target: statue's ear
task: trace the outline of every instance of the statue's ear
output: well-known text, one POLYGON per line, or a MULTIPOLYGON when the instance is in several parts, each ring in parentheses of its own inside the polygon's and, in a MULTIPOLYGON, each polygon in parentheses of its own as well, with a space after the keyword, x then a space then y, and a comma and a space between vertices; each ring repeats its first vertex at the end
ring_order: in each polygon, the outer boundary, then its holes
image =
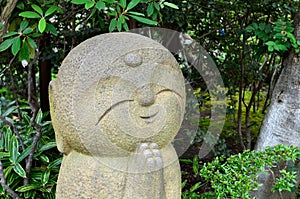
POLYGON ((57 147, 60 152, 64 154, 68 154, 69 153, 71 149, 67 143, 66 142, 62 135, 61 129, 63 129, 61 126, 60 121, 57 120, 57 112, 59 112, 56 105, 59 99, 58 98, 58 88, 59 90, 58 80, 52 80, 49 85, 49 95, 50 111, 52 123, 55 131, 55 135, 56 139, 57 147))

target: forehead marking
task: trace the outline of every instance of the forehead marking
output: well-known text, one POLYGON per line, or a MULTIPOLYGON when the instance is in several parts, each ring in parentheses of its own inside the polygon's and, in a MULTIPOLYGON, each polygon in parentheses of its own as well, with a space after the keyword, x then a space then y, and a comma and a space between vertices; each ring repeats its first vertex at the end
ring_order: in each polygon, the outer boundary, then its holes
POLYGON ((142 64, 143 61, 141 56, 137 53, 129 53, 125 56, 124 61, 127 66, 133 67, 136 67, 142 64))

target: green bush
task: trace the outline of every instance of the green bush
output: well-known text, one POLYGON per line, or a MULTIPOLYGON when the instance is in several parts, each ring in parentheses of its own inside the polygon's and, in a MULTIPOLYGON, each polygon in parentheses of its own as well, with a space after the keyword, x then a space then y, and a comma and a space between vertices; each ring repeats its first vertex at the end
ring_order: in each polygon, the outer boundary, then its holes
POLYGON ((54 132, 50 121, 44 121, 47 114, 43 114, 39 111, 33 123, 29 115, 31 108, 26 106, 20 106, 22 120, 18 116, 17 106, 14 105, 14 102, 6 103, 7 101, 2 96, 0 106, 0 113, 1 117, 0 124, 0 176, 1 174, 0 198, 10 199, 14 194, 8 193, 10 189, 21 198, 41 198, 50 199, 55 198, 55 190, 58 173, 62 158, 57 149, 54 136, 54 132))
POLYGON ((296 164, 299 164, 300 156, 300 147, 290 146, 276 145, 278 146, 265 148, 265 151, 251 151, 247 150, 239 154, 233 155, 226 159, 223 156, 215 158, 211 163, 205 163, 203 167, 200 171, 201 176, 211 183, 211 185, 215 192, 217 198, 244 198, 242 199, 253 198, 249 192, 255 190, 261 185, 256 181, 258 176, 262 172, 271 172, 273 175, 272 169, 278 169, 281 175, 277 176, 274 176, 274 183, 272 191, 278 191, 280 192, 284 190, 292 192, 296 192, 295 182, 296 184, 296 164), (284 168, 282 170, 282 164, 284 164, 284 168))

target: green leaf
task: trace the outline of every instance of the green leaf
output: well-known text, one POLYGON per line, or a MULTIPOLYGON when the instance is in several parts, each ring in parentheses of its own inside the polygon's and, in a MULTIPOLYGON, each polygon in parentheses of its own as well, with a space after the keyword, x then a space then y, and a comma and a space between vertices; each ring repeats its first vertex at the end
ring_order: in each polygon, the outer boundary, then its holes
POLYGON ((146 16, 142 13, 131 11, 129 11, 128 14, 130 14, 138 16, 144 16, 142 17, 146 16))
POLYGON ((153 2, 149 4, 146 11, 148 16, 151 16, 153 14, 154 10, 154 4, 153 6, 154 3, 153 2))
POLYGON ((33 48, 36 49, 37 47, 37 45, 34 40, 29 37, 27 39, 28 44, 33 48))
POLYGON ((254 22, 252 25, 254 29, 258 29, 258 24, 254 22))
POLYGON ((103 0, 103 1, 109 3, 113 3, 117 1, 115 0, 103 0))
POLYGON ((20 49, 21 44, 21 40, 20 36, 19 36, 15 38, 13 43, 12 46, 11 50, 13 55, 15 56, 19 51, 20 49))
POLYGON ((9 173, 10 175, 13 168, 13 166, 7 166, 9 167, 5 168, 4 172, 4 176, 7 180, 7 178, 9 175, 9 173))
POLYGON ((107 12, 108 17, 109 16, 113 16, 113 17, 117 16, 117 12, 114 10, 109 10, 109 12, 107 12))
POLYGON ((120 15, 118 20, 121 24, 125 23, 125 19, 124 15, 120 15))
POLYGON ((168 2, 167 2, 162 3, 166 6, 167 6, 174 9, 178 9, 180 8, 176 5, 172 3, 168 2))
POLYGON ((48 9, 47 10, 45 13, 45 17, 49 16, 55 12, 58 8, 57 6, 52 6, 48 9))
POLYGON ((18 152, 19 146, 18 141, 15 135, 13 136, 12 136, 10 144, 10 148, 9 152, 10 154, 10 158, 9 158, 12 163, 15 164, 17 163, 18 152))
POLYGON ((26 12, 22 12, 18 15, 25 18, 41 18, 41 17, 38 13, 30 11, 24 11, 26 12))
POLYGON ((40 108, 39 110, 35 120, 36 122, 36 123, 41 125, 42 124, 43 114, 40 108))
POLYGON ((33 32, 33 29, 31 28, 26 28, 23 32, 23 34, 29 34, 33 32))
POLYGON ((23 2, 18 2, 16 6, 18 8, 21 10, 24 10, 25 8, 25 6, 23 2))
POLYGON ((246 27, 246 31, 249 33, 253 32, 254 30, 254 28, 250 25, 246 27))
POLYGON ((10 157, 10 153, 8 152, 0 152, 0 157, 1 159, 5 157, 9 157, 8 158, 10 157))
POLYGON ((289 32, 287 32, 287 38, 291 39, 292 43, 296 43, 296 40, 293 34, 289 32))
POLYGON ((91 8, 95 5, 95 2, 93 1, 87 1, 85 5, 85 9, 87 10, 91 8))
POLYGON ((50 174, 50 170, 48 169, 46 169, 42 175, 41 182, 43 185, 43 186, 47 184, 49 180, 50 174))
POLYGON ((41 8, 42 7, 37 6, 39 5, 33 4, 31 6, 36 12, 40 14, 40 16, 43 16, 43 12, 41 8))
POLYGON ((56 143, 57 142, 50 142, 42 146, 39 150, 41 152, 48 150, 57 146, 56 143))
POLYGON ((50 163, 50 164, 46 167, 50 169, 57 166, 61 164, 62 160, 62 156, 61 158, 59 158, 50 163))
POLYGON ((19 33, 17 32, 10 32, 6 34, 1 38, 6 38, 11 36, 16 35, 19 33))
POLYGON ((22 153, 18 155, 17 160, 18 163, 25 159, 29 154, 31 149, 31 146, 28 146, 22 153))
POLYGON ((50 32, 52 35, 57 36, 58 34, 56 29, 52 24, 48 23, 47 23, 45 32, 46 30, 46 32, 50 32))
POLYGON ((43 33, 46 27, 46 21, 44 17, 40 19, 38 24, 38 28, 41 33, 43 33))
POLYGON ((130 10, 136 6, 140 1, 141 0, 134 0, 130 1, 130 3, 128 5, 126 10, 130 10))
POLYGON ((11 39, 4 40, 0 45, 0 52, 7 50, 13 43, 14 39, 15 38, 9 38, 11 39))
POLYGON ((187 180, 185 179, 181 184, 181 189, 182 189, 186 186, 187 180))
POLYGON ((286 46, 281 44, 278 44, 280 45, 276 45, 278 46, 278 50, 283 51, 287 51, 288 50, 286 46))
POLYGON ((127 4, 126 0, 120 0, 120 4, 122 8, 125 8, 127 4))
POLYGON ((269 41, 265 43, 267 44, 265 45, 272 46, 276 45, 277 44, 273 41, 269 41))
POLYGON ((2 29, 4 25, 2 24, 4 23, 0 22, 0 31, 2 29))
POLYGON ((274 27, 274 31, 279 32, 283 31, 282 30, 282 27, 276 27, 278 26, 274 27))
POLYGON ((19 57, 19 61, 26 60, 28 63, 29 61, 30 52, 26 41, 25 40, 22 42, 22 46, 20 50, 19 57))
MULTIPOLYGON (((4 147, 4 141, 5 135, 3 131, 2 134, 2 135, 0 139, 0 150, 3 151, 4 147)), ((1 157, 0 156, 0 158, 1 158, 1 157)))
POLYGON ((192 163, 194 162, 190 159, 180 159, 180 162, 187 163, 192 163))
POLYGON ((145 24, 152 25, 156 25, 159 24, 155 21, 141 17, 136 16, 134 15, 130 15, 132 18, 136 20, 145 24))
POLYGON ((292 33, 294 30, 294 28, 292 27, 287 27, 285 30, 288 32, 292 33))
POLYGON ((84 4, 88 1, 86 0, 72 0, 71 3, 78 5, 84 4))
POLYGON ((37 38, 42 36, 42 34, 37 32, 33 33, 31 35, 32 38, 37 38))
POLYGON ((265 28, 265 23, 261 22, 260 24, 259 22, 259 28, 260 30, 264 30, 265 28))
POLYGON ((20 32, 22 32, 29 24, 30 23, 26 20, 23 20, 20 25, 20 32))
POLYGON ((16 191, 21 192, 25 192, 36 189, 40 187, 38 184, 26 184, 28 185, 24 185, 22 186, 17 188, 16 191))
POLYGON ((117 24, 117 20, 115 18, 111 20, 109 27, 109 32, 111 32, 116 28, 117 24))
MULTIPOLYGON (((34 59, 35 55, 35 53, 36 53, 34 48, 33 48, 29 45, 28 44, 29 50, 29 57, 30 59, 34 59)), ((24 62, 22 63, 23 67, 26 67, 23 65, 26 65, 26 63, 24 62)))
POLYGON ((12 134, 12 132, 10 128, 7 128, 5 139, 5 143, 4 141, 5 147, 5 151, 9 151, 10 149, 10 145, 12 134))
POLYGON ((273 52, 274 50, 273 46, 269 45, 271 46, 268 46, 268 51, 273 52))
POLYGON ((283 22, 279 21, 278 21, 274 23, 276 26, 282 28, 283 24, 283 22))
POLYGON ((199 182, 197 183, 190 188, 190 192, 194 192, 196 190, 201 186, 201 182, 199 182))
POLYGON ((26 176, 26 172, 25 171, 19 163, 18 163, 14 165, 13 168, 14 170, 20 177, 25 178, 26 176))
POLYGON ((39 157, 39 159, 46 163, 49 163, 49 159, 45 154, 41 154, 39 157))
POLYGON ((158 12, 160 9, 159 4, 155 2, 153 2, 154 7, 158 12))
POLYGON ((196 175, 199 173, 199 161, 198 156, 194 156, 193 161, 193 170, 196 175))
POLYGON ((120 32, 122 29, 122 24, 118 19, 117 24, 117 30, 120 32))
POLYGON ((124 24, 123 22, 123 27, 127 32, 129 29, 129 28, 126 22, 124 24))
POLYGON ((95 7, 100 11, 105 8, 105 3, 101 1, 99 1, 97 2, 95 7))

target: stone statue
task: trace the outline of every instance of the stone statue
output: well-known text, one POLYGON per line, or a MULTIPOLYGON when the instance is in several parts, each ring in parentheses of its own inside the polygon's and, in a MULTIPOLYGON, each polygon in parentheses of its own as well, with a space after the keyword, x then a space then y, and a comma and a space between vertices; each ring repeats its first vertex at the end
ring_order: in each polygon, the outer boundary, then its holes
POLYGON ((146 37, 131 33, 110 33, 97 36, 87 40, 76 47, 70 52, 63 62, 56 80, 52 81, 49 86, 51 114, 58 148, 64 155, 57 184, 56 199, 98 199, 179 199, 181 195, 181 174, 177 155, 171 143, 179 129, 183 118, 185 106, 185 94, 184 79, 177 62, 170 52, 160 44, 146 37))

